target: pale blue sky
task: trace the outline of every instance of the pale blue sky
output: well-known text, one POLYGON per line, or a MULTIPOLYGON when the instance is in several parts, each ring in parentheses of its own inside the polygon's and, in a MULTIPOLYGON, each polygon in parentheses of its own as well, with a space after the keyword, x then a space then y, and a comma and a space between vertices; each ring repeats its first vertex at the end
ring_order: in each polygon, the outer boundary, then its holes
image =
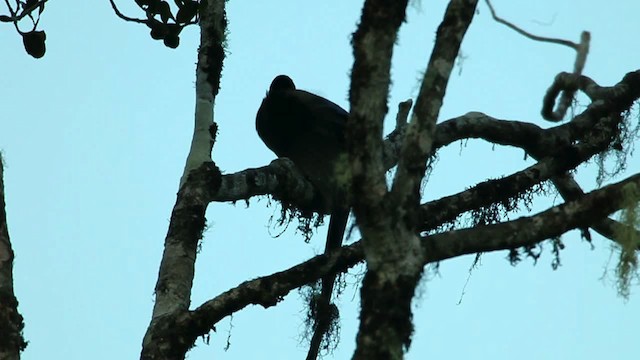
MULTIPOLYGON (((5 180, 9 226, 16 256, 15 284, 30 343, 23 359, 93 359, 138 358, 143 333, 150 318, 154 287, 163 241, 192 132, 196 51, 199 36, 195 26, 183 31, 180 47, 174 51, 151 39, 143 26, 122 22, 113 14, 107 1, 49 1, 40 26, 47 31, 47 55, 36 61, 23 51, 21 39, 7 23, 0 26, 0 41, 2 45, 0 146, 6 161, 5 180)), ((564 236, 563 267, 552 272, 548 250, 535 268, 528 259, 514 269, 506 260, 506 251, 485 255, 464 289, 473 256, 442 262, 439 275, 422 282, 415 308, 416 333, 408 359, 610 359, 637 358, 640 353, 636 345, 640 315, 637 285, 628 303, 617 297, 611 275, 616 256, 609 262, 610 242, 594 235, 595 251, 574 232, 564 236), (605 281, 599 280, 608 265, 610 275, 605 281)), ((360 1, 233 1, 228 1, 229 47, 214 115, 221 129, 212 156, 225 173, 268 164, 274 157, 254 133, 255 113, 273 76, 287 72, 299 87, 320 94, 347 108, 348 76, 352 62, 350 38, 360 14, 360 1)), ((524 120, 548 127, 539 117, 541 98, 557 72, 571 70, 575 54, 568 48, 532 42, 493 22, 483 3, 461 48, 465 59, 452 78, 441 114, 443 119, 478 110, 496 117, 524 120)), ((207 217, 209 225, 198 260, 193 302, 195 306, 242 281, 281 270, 322 251, 324 231, 306 245, 292 225, 280 238, 271 238, 282 229, 267 225, 278 209, 264 198, 251 200, 250 205, 211 204, 207 217)), ((592 31, 592 46, 585 73, 603 85, 613 84, 640 65, 638 46, 640 3, 635 1, 553 0, 521 2, 494 0, 498 13, 538 34, 578 40, 581 30, 592 31)), ((299 343, 304 307, 295 291, 274 309, 248 308, 233 317, 229 351, 224 352, 230 320, 219 322, 208 346, 199 341, 188 359, 302 359, 307 349, 299 343)), ((424 196, 430 199, 457 192, 482 180, 514 171, 532 163, 524 160, 522 152, 471 141, 462 150, 459 142, 442 151, 424 196)), ((408 23, 403 25, 394 57, 390 120, 399 101, 415 96, 446 1, 416 1, 408 10, 408 23)), ((341 297, 342 339, 334 358, 351 357, 357 325, 358 290, 350 286, 341 297)), ((594 187, 595 166, 581 167, 579 179, 588 190, 594 187)), ((119 0, 123 12, 135 16, 131 0, 119 0)), ((537 199, 534 210, 543 209, 559 199, 537 199)), ((638 156, 629 160, 629 173, 640 171, 638 156)), ((361 268, 346 278, 351 285, 357 283, 361 268)))

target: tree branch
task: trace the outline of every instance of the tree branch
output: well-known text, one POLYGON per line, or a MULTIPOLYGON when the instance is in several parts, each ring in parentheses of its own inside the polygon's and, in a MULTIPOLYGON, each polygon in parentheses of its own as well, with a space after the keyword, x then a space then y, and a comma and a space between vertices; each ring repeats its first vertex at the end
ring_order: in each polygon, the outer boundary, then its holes
POLYGON ((422 231, 430 231, 443 224, 454 220, 462 213, 499 203, 508 204, 510 200, 534 186, 555 176, 561 175, 586 161, 594 155, 605 150, 610 143, 615 129, 608 128, 609 133, 593 142, 587 142, 576 145, 570 145, 554 149, 549 149, 545 157, 535 164, 523 170, 502 178, 483 182, 465 191, 424 204, 421 208, 421 217, 424 221, 422 231))
POLYGON ((18 312, 18 301, 14 294, 13 281, 13 267, 14 253, 12 249, 8 228, 6 216, 6 208, 4 192, 3 171, 4 163, 0 153, 0 335, 0 359, 19 359, 22 351, 26 348, 27 344, 24 338, 23 333, 24 323, 22 315, 18 312))
POLYGON ((510 249, 534 244, 546 239, 555 237, 575 228, 585 227, 606 217, 610 214, 620 209, 628 203, 628 196, 630 192, 640 192, 640 173, 619 182, 594 191, 585 195, 578 200, 556 206, 534 216, 521 218, 513 221, 490 225, 458 230, 431 236, 426 245, 427 262, 444 260, 466 254, 499 250, 510 249))
POLYGON ((120 12, 115 3, 114 0, 109 0, 113 10, 118 17, 126 21, 131 22, 139 23, 143 24, 147 24, 147 20, 145 20, 133 18, 126 16, 120 12))
MULTIPOLYGON (((505 178, 483 183, 469 190, 425 204, 422 208, 422 217, 425 221, 423 230, 433 229, 445 222, 454 220, 460 213, 506 200, 555 174, 557 176, 551 178, 565 200, 574 200, 582 195, 582 189, 569 177, 562 177, 562 171, 571 165, 562 159, 570 159, 570 163, 580 159, 570 157, 583 151, 577 151, 577 147, 596 146, 584 156, 610 143, 610 136, 605 133, 616 131, 620 118, 618 114, 631 106, 640 96, 640 72, 630 72, 619 83, 612 87, 599 87, 591 80, 582 76, 578 80, 585 92, 589 92, 596 101, 569 123, 545 130, 529 123, 497 120, 480 113, 470 113, 462 117, 446 121, 438 125, 436 136, 436 148, 463 138, 481 138, 493 143, 520 147, 537 159, 548 158, 529 168, 505 178), (577 141, 583 142, 578 146, 568 146, 577 141), (592 142, 600 137, 600 146, 592 142), (607 114, 614 114, 613 116, 603 117, 607 114), (555 168, 560 163, 561 167, 555 168)), ((605 236, 617 242, 614 229, 625 226, 609 219, 605 219, 593 224, 594 229, 605 236)), ((562 74, 557 81, 573 81, 576 77, 571 74, 562 74)))
POLYGON ((561 45, 566 46, 578 51, 579 45, 573 42, 566 40, 557 38, 553 38, 538 36, 530 33, 522 29, 510 22, 497 16, 497 14, 494 9, 494 8, 489 0, 485 0, 493 18, 496 22, 500 23, 510 28, 520 34, 532 40, 536 41, 552 43, 561 45))
MULTIPOLYGON (((477 0, 454 0, 449 3, 443 19, 438 29, 435 43, 421 86, 416 102, 412 119, 408 127, 391 193, 392 202, 398 200, 397 209, 410 214, 398 216, 402 218, 413 219, 411 212, 416 211, 421 198, 420 185, 426 169, 426 161, 432 149, 436 124, 448 83, 449 78, 463 38, 473 18, 477 4, 477 0)), ((410 228, 416 225, 410 224, 410 228)))
POLYGON ((181 181, 177 199, 171 217, 155 289, 155 301, 151 322, 144 337, 141 359, 146 360, 175 359, 183 359, 189 347, 185 347, 182 340, 163 336, 162 329, 167 320, 188 309, 190 301, 198 244, 205 227, 205 212, 212 194, 217 193, 220 186, 220 172, 211 159, 211 153, 218 127, 213 120, 213 104, 219 88, 223 60, 225 54, 223 46, 225 41, 226 25, 225 0, 209 0, 203 3, 200 9, 201 23, 201 37, 196 70, 196 101, 194 134, 181 181))

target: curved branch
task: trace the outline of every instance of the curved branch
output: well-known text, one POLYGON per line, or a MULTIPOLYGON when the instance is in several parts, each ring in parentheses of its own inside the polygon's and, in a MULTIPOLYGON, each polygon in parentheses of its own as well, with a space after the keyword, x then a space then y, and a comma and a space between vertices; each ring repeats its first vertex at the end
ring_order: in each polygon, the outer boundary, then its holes
POLYGON ((115 3, 114 0, 109 0, 113 10, 118 17, 126 21, 131 22, 139 23, 143 24, 147 24, 147 20, 145 20, 133 18, 126 16, 120 12, 115 3))
POLYGON ((607 102, 612 102, 608 106, 618 111, 624 111, 629 109, 633 102, 637 100, 640 86, 640 71, 634 71, 626 74, 622 80, 617 84, 611 87, 604 87, 600 86, 594 81, 586 76, 563 72, 558 74, 544 96, 542 112, 543 116, 551 116, 553 109, 555 99, 561 91, 570 91, 581 90, 593 101, 601 100, 607 102))
POLYGON ((500 23, 510 28, 520 34, 532 40, 557 44, 570 47, 578 52, 579 45, 573 42, 566 40, 557 38, 553 38, 538 36, 530 33, 522 29, 510 22, 498 16, 493 7, 490 0, 485 0, 493 18, 496 22, 500 23))
POLYGON ((162 327, 167 318, 173 317, 189 308, 199 242, 205 227, 205 212, 212 194, 217 193, 221 180, 220 171, 211 160, 211 152, 217 132, 217 126, 214 120, 213 104, 218 93, 223 62, 225 56, 224 45, 227 28, 225 0, 210 0, 202 3, 201 9, 201 38, 196 69, 196 104, 194 134, 180 184, 180 189, 171 216, 169 227, 164 244, 164 248, 155 289, 155 300, 151 321, 144 336, 141 359, 146 360, 154 360, 167 358, 176 359, 183 358, 188 349, 166 338, 162 332, 162 327))
POLYGON ((483 182, 465 191, 424 204, 421 208, 421 217, 424 221, 421 228, 424 231, 429 231, 447 222, 453 221, 464 212, 488 206, 495 203, 506 202, 536 185, 551 178, 562 174, 576 167, 596 154, 605 150, 609 145, 614 129, 609 129, 609 136, 604 136, 592 143, 583 143, 576 145, 563 147, 546 152, 546 156, 537 163, 523 170, 502 178, 483 182))
POLYGON ((435 43, 421 85, 414 109, 414 113, 406 134, 400 158, 391 193, 391 201, 398 201, 397 209, 401 212, 410 214, 397 216, 399 218, 413 219, 411 212, 417 210, 421 196, 420 185, 425 172, 427 158, 432 149, 436 124, 453 66, 458 55, 460 46, 466 32, 471 23, 477 4, 477 0, 457 0, 449 3, 442 21, 438 29, 435 43))

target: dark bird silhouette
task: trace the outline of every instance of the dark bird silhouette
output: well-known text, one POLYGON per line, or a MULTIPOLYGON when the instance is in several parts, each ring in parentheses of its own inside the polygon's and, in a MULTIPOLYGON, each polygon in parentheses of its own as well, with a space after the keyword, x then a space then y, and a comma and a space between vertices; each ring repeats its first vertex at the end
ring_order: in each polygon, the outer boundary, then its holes
MULTIPOLYGON (((256 119, 256 127, 258 134, 265 144, 279 157, 288 157, 315 187, 321 196, 323 210, 331 214, 325 249, 325 254, 329 255, 341 246, 347 223, 349 212, 346 193, 347 181, 339 181, 336 172, 346 158, 345 130, 348 112, 329 100, 308 92, 296 89, 292 80, 287 75, 279 75, 272 82, 269 90, 258 111, 256 119)), ((307 360, 316 359, 324 336, 331 324, 333 312, 330 301, 336 275, 333 273, 323 277, 321 293, 315 302, 315 325, 307 360)))

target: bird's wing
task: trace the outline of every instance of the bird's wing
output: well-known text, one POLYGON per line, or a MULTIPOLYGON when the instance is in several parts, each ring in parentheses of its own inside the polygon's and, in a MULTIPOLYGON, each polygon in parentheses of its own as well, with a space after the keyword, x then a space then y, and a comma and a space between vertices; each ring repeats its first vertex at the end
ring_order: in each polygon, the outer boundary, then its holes
POLYGON ((346 125, 349 113, 338 105, 325 98, 302 90, 296 90, 290 95, 306 109, 306 112, 314 115, 309 120, 309 129, 312 133, 316 133, 324 138, 330 138, 339 140, 339 146, 341 151, 345 150, 344 140, 346 129, 346 125))

